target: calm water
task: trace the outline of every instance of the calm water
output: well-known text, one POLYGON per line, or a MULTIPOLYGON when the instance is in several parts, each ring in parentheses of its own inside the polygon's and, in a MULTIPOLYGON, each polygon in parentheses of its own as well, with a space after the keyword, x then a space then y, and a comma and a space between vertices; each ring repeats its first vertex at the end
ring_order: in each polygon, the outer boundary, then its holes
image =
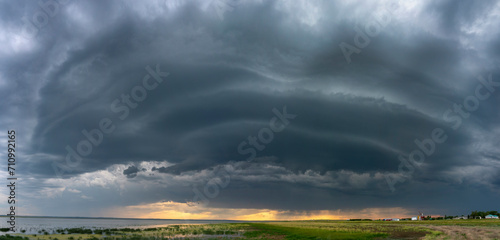
MULTIPOLYGON (((51 233, 58 229, 71 228, 80 228, 80 227, 93 229, 112 228, 126 228, 124 227, 135 228, 161 227, 176 224, 197 224, 220 223, 227 223, 236 222, 238 221, 220 220, 153 220, 131 219, 101 219, 79 218, 42 218, 18 217, 16 220, 17 231, 26 230, 26 234, 38 234, 38 231, 44 229, 48 232, 51 233)), ((4 228, 9 226, 7 222, 8 221, 7 217, 0 217, 0 227, 4 228)))

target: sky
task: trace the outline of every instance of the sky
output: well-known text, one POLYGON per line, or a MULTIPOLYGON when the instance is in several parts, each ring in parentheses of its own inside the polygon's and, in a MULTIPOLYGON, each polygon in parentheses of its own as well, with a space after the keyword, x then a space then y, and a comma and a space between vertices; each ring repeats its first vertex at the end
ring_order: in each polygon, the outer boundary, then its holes
MULTIPOLYGON (((465 215, 474 210, 500 210, 500 110, 500 2, 447 0, 395 1, 222 0, 80 1, 72 0, 0 1, 0 131, 3 145, 0 154, 7 156, 7 131, 16 130, 17 215, 155 218, 257 220, 410 217, 422 212, 426 215, 465 215)), ((4 156, 0 176, 8 177, 7 160, 4 156)), ((10 189, 1 187, 0 198, 7 199, 10 189)), ((2 199, 0 207, 6 212, 9 205, 2 199)))

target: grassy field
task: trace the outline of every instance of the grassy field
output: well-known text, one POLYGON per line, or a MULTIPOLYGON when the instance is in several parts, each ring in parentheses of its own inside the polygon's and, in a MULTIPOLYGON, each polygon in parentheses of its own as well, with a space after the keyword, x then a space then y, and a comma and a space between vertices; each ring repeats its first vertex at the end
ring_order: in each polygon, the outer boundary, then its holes
POLYGON ((0 240, 96 240, 128 240, 159 239, 289 239, 293 240, 306 239, 496 239, 500 239, 500 220, 435 220, 433 221, 406 221, 394 222, 372 221, 304 221, 270 222, 239 223, 223 224, 183 225, 173 225, 166 227, 142 229, 93 229, 95 230, 77 228, 71 229, 60 229, 52 233, 42 231, 38 234, 14 234, 7 236, 0 236, 0 240))

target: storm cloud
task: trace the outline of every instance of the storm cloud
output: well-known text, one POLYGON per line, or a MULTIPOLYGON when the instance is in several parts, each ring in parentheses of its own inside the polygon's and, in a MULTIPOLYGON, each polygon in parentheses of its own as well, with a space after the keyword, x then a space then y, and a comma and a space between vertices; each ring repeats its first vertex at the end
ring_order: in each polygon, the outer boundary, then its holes
POLYGON ((41 1, 4 1, 0 3, 0 41, 4 47, 0 52, 1 131, 17 130, 23 162, 18 173, 24 176, 25 213, 35 215, 75 215, 102 216, 104 210, 167 202, 221 209, 271 209, 281 211, 361 210, 372 208, 424 209, 437 214, 464 214, 472 210, 490 210, 496 208, 500 184, 500 110, 499 28, 500 6, 497 1, 329 1, 158 0, 154 1, 41 1), (436 129, 446 141, 435 142, 436 129), (416 149, 424 156, 417 161, 416 149), (284 120, 286 113, 295 116, 284 120))

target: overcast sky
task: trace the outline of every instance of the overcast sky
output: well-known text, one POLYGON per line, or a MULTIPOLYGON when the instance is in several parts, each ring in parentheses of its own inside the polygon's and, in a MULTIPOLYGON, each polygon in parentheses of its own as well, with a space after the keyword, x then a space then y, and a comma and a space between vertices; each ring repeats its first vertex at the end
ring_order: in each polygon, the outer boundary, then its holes
MULTIPOLYGON (((500 3, 496 1, 423 0, 419 1, 261 1, 239 0, 65 1, 5 1, 0 2, 0 124, 2 139, 7 139, 7 130, 15 129, 17 139, 18 215, 174 218, 251 219, 290 219, 412 216, 418 213, 441 215, 462 215, 474 210, 499 210, 500 184, 500 64, 500 3)), ((2 187, 0 198, 7 199, 7 187, 2 187)), ((1 167, 0 176, 7 176, 6 167, 1 167)), ((1 200, 0 208, 7 210, 6 201, 1 200)), ((5 157, 6 145, 0 151, 5 157)))

